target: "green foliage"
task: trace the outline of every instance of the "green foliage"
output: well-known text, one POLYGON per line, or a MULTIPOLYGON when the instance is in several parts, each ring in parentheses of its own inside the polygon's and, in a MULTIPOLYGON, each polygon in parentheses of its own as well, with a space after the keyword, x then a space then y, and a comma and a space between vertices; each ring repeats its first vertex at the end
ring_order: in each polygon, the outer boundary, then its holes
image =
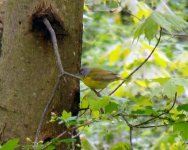
POLYGON ((103 108, 108 105, 109 101, 110 98, 107 96, 102 97, 98 97, 94 94, 93 93, 88 95, 90 97, 87 97, 88 101, 88 105, 90 106, 91 110, 96 111, 96 110, 100 110, 100 108, 103 108))
POLYGON ((83 150, 97 150, 97 149, 87 138, 83 137, 81 137, 81 142, 83 150))
POLYGON ((173 131, 179 133, 184 140, 187 141, 188 139, 188 130, 187 132, 188 127, 188 123, 186 122, 176 122, 178 123, 174 123, 173 127, 173 131))
POLYGON ((134 39, 139 38, 143 33, 149 42, 155 37, 155 36, 158 32, 159 27, 163 27, 162 28, 167 30, 168 32, 172 34, 174 32, 182 32, 188 27, 188 23, 181 18, 177 16, 174 14, 163 14, 159 12, 155 11, 153 12, 152 12, 150 16, 140 23, 140 24, 137 28, 134 35, 134 39))
POLYGON ((105 113, 111 113, 118 110, 119 105, 117 103, 113 102, 109 102, 108 105, 105 106, 105 113))
POLYGON ((149 17, 144 20, 137 28, 134 35, 134 39, 138 38, 143 34, 145 34, 145 36, 148 40, 149 42, 154 38, 158 31, 159 27, 159 25, 157 23, 155 17, 154 19, 155 14, 154 16, 155 13, 152 13, 149 17))
POLYGON ((114 145, 109 149, 111 150, 130 150, 130 148, 129 144, 121 142, 119 143, 118 143, 114 145))
MULTIPOLYGON (((72 116, 72 113, 64 110, 60 116, 52 112, 50 123, 64 124, 68 129, 61 133, 72 134, 72 138, 53 139, 48 143, 39 142, 37 146, 38 150, 46 148, 46 144, 51 144, 45 149, 50 150, 54 150, 56 146, 62 143, 72 146, 77 142, 76 137, 72 132, 75 128, 80 136, 81 146, 82 150, 101 150, 105 149, 114 150, 127 150, 131 149, 130 140, 130 123, 133 127, 132 138, 135 150, 141 149, 162 150, 183 150, 188 149, 186 143, 188 139, 188 135, 187 131, 188 125, 187 121, 188 109, 187 99, 188 95, 188 49, 186 36, 174 37, 168 34, 187 34, 188 23, 182 18, 188 18, 186 4, 174 0, 170 1, 166 4, 156 0, 151 1, 125 0, 120 1, 121 5, 115 0, 87 0, 84 7, 85 12, 84 17, 83 54, 82 55, 82 66, 87 65, 91 67, 98 67, 118 73, 124 79, 136 68, 141 64, 154 48, 157 41, 156 36, 159 32, 160 28, 163 28, 162 38, 154 53, 146 63, 129 78, 116 92, 109 96, 109 94, 121 81, 114 82, 105 89, 100 91, 101 97, 98 97, 95 93, 82 83, 81 86, 80 111, 78 116, 72 116), (156 11, 151 9, 156 6, 156 11), (138 42, 132 42, 137 38, 138 42), (175 99, 175 93, 177 93, 177 99, 175 99), (147 41, 142 38, 144 35, 147 41), (168 3, 172 10, 168 8, 168 3)), ((1 146, 0 149, 13 149, 19 146, 17 139, 13 139, 1 146)), ((32 145, 27 145, 24 149, 32 149, 32 145)))
POLYGON ((165 95, 170 98, 173 98, 176 92, 180 93, 179 94, 183 92, 184 90, 184 86, 185 88, 188 84, 188 79, 178 78, 161 78, 157 79, 152 80, 158 82, 162 85, 161 86, 160 89, 163 95, 165 95))
POLYGON ((188 104, 181 104, 183 105, 179 105, 177 108, 178 111, 184 111, 188 112, 188 104))
POLYGON ((0 145, 0 150, 14 150, 20 146, 19 143, 19 139, 12 139, 6 142, 6 143, 1 146, 0 145))
POLYGON ((129 143, 129 128, 123 118, 119 115, 124 115, 131 125, 136 125, 144 122, 152 118, 156 118, 141 125, 146 129, 133 128, 133 139, 140 142, 134 142, 134 149, 171 149, 175 150, 182 149, 187 149, 186 140, 187 103, 188 84, 187 79, 188 71, 187 67, 188 63, 187 40, 186 36, 178 37, 173 37, 170 35, 179 34, 187 34, 188 23, 182 17, 187 18, 186 8, 186 3, 182 4, 181 1, 171 1, 166 4, 155 1, 139 1, 121 0, 121 6, 127 9, 118 12, 109 13, 106 11, 93 12, 92 10, 107 10, 112 5, 100 5, 101 0, 95 5, 87 5, 87 9, 84 20, 84 36, 82 62, 85 65, 107 69, 120 74, 122 78, 126 77, 139 65, 140 65, 153 49, 157 41, 156 35, 159 35, 160 26, 162 29, 162 39, 151 58, 136 73, 111 96, 107 96, 120 82, 114 82, 101 92, 102 97, 98 97, 88 89, 85 85, 81 83, 81 108, 89 108, 79 113, 84 114, 82 117, 89 118, 97 122, 83 129, 82 133, 89 143, 97 149, 113 149, 118 148, 129 143), (176 91, 178 93, 177 100, 179 102, 173 105, 176 91), (157 7, 152 11, 151 7, 157 7), (138 42, 132 42, 137 38, 138 42), (142 38, 144 35, 147 41, 142 38), (141 21, 135 18, 141 18, 141 21), (149 126, 156 126, 155 128, 149 126))
POLYGON ((66 112, 65 109, 62 113, 61 119, 64 120, 66 120, 72 116, 71 112, 66 112))

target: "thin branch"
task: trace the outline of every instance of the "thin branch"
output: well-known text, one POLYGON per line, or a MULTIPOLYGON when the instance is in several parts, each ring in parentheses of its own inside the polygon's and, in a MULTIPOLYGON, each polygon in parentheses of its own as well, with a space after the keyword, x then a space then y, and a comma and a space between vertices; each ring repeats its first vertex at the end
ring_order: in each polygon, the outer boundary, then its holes
POLYGON ((160 34, 157 42, 155 46, 151 52, 145 60, 136 68, 120 83, 109 95, 110 96, 120 88, 131 76, 135 73, 147 62, 154 52, 160 42, 162 33, 162 28, 160 28, 160 34))
POLYGON ((71 139, 72 138, 76 138, 80 136, 81 134, 81 132, 79 132, 75 135, 72 135, 71 139))
POLYGON ((174 100, 172 106, 168 109, 166 113, 170 112, 173 108, 174 107, 177 100, 177 91, 175 94, 174 100))
POLYGON ((133 146, 132 137, 133 127, 128 127, 130 128, 129 132, 130 131, 129 135, 130 134, 129 138, 130 142, 130 150, 133 150, 133 146))
POLYGON ((34 143, 34 149, 36 149, 37 144, 39 135, 41 131, 41 130, 44 120, 45 117, 50 104, 51 104, 52 101, 55 95, 57 89, 60 82, 60 80, 63 75, 67 75, 78 79, 80 80, 80 77, 77 76, 72 74, 65 71, 64 70, 61 59, 60 54, 58 48, 57 40, 55 32, 47 18, 45 18, 44 17, 43 22, 45 25, 51 36, 51 38, 52 42, 55 55, 57 60, 57 64, 60 72, 60 74, 52 91, 50 98, 48 100, 41 117, 36 133, 34 143))
MULTIPOLYGON (((140 114, 132 114, 120 113, 123 115, 130 118, 133 117, 153 117, 154 115, 140 114)), ((117 114, 116 116, 120 115, 121 114, 117 114)))
POLYGON ((77 79, 81 80, 81 78, 79 76, 69 73, 65 71, 64 70, 64 74, 77 79))
POLYGON ((138 17, 134 15, 128 11, 123 8, 120 1, 118 0, 116 0, 116 2, 121 9, 121 12, 123 10, 128 14, 131 16, 132 16, 140 21, 142 20, 138 17))
POLYGON ((130 131, 129 132, 130 136, 129 137, 131 148, 129 149, 133 150, 132 135, 133 128, 151 128, 158 127, 169 126, 170 124, 155 125, 145 126, 141 126, 147 124, 149 122, 154 120, 167 113, 171 111, 175 105, 175 104, 177 100, 177 91, 175 94, 174 100, 172 106, 163 113, 159 114, 159 115, 147 120, 148 121, 145 121, 139 124, 135 125, 130 124, 128 120, 126 118, 122 113, 118 114, 119 117, 120 115, 129 127, 130 131))
POLYGON ((163 33, 169 35, 174 36, 178 36, 182 37, 180 36, 184 37, 188 37, 188 34, 185 34, 181 33, 183 34, 177 33, 170 33, 166 31, 163 31, 163 33))
POLYGON ((91 89, 98 97, 102 97, 101 93, 95 90, 96 89, 91 89))
POLYGON ((151 128, 160 127, 169 126, 171 124, 163 124, 159 125, 155 125, 145 126, 138 126, 134 128, 151 128))
POLYGON ((82 127, 92 124, 90 123, 94 123, 94 121, 89 121, 87 122, 86 122, 80 125, 72 127, 73 128, 68 128, 65 133, 64 132, 60 134, 55 138, 59 139, 60 138, 66 133, 70 131, 73 131, 81 127, 82 127))
POLYGON ((129 122, 125 117, 124 115, 120 113, 121 114, 117 114, 120 115, 129 127, 133 127, 133 125, 129 123, 129 122))
POLYGON ((86 113, 89 108, 89 105, 87 108, 83 108, 78 111, 82 111, 84 112, 78 115, 80 116, 77 116, 77 118, 80 117, 86 113))
POLYGON ((119 115, 120 115, 129 127, 129 135, 130 145, 130 149, 133 150, 132 136, 133 126, 133 125, 129 123, 129 122, 124 115, 120 113, 119 115))
POLYGON ((88 110, 89 108, 89 106, 85 108, 80 108, 79 111, 88 110))
POLYGON ((156 119, 165 114, 169 113, 173 108, 176 102, 177 98, 177 91, 175 94, 174 100, 172 105, 169 109, 162 113, 158 115, 143 122, 133 126, 134 127, 138 127, 142 125, 146 124, 156 119))
POLYGON ((117 9, 118 8, 114 8, 112 9, 108 9, 104 10, 100 9, 96 10, 92 10, 92 12, 107 12, 111 13, 116 11, 117 9))
POLYGON ((34 144, 34 150, 36 148, 40 132, 41 132, 41 130, 46 114, 48 109, 54 97, 60 82, 61 77, 58 77, 58 79, 55 84, 53 88, 52 92, 48 100, 43 112, 38 126, 35 137, 34 144))
MULTIPOLYGON (((78 126, 73 127, 69 128, 68 128, 63 132, 56 137, 55 139, 58 139, 65 135, 67 133, 71 131, 73 131, 81 127, 86 126, 94 122, 95 121, 89 121, 85 123, 78 126)), ((44 150, 45 149, 53 143, 53 142, 50 141, 50 142, 45 145, 41 150, 44 150)))
POLYGON ((57 61, 58 67, 61 75, 62 74, 63 75, 65 73, 64 70, 60 56, 58 48, 57 40, 55 32, 50 23, 48 19, 46 17, 45 19, 44 17, 43 22, 48 30, 51 36, 51 38, 53 46, 54 51, 57 61))
POLYGON ((46 17, 45 19, 44 17, 43 22, 45 25, 51 36, 51 38, 52 42, 55 55, 57 60, 57 64, 61 75, 66 75, 76 78, 80 80, 80 77, 73 74, 69 73, 65 71, 64 70, 61 59, 58 47, 57 41, 56 34, 49 21, 46 17))

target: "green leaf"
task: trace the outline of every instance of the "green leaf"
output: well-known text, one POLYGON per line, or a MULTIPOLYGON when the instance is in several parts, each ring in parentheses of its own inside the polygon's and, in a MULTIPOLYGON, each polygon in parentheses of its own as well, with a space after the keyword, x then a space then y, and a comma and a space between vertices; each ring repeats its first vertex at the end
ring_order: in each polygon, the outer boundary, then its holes
POLYGON ((165 94, 167 97, 172 98, 173 98, 177 90, 177 86, 174 84, 173 80, 168 80, 163 86, 163 92, 162 90, 163 94, 165 94))
POLYGON ((88 105, 87 95, 83 97, 80 104, 80 108, 88 108, 89 104, 88 105))
POLYGON ((83 150, 97 150, 97 149, 94 144, 89 141, 86 137, 81 137, 80 140, 81 138, 81 143, 83 150))
POLYGON ((147 107, 143 107, 143 109, 138 109, 131 112, 133 114, 143 114, 148 115, 155 114, 156 113, 151 106, 145 106, 147 107))
POLYGON ((145 21, 147 21, 147 23, 145 27, 145 37, 148 39, 149 43, 154 37, 157 33, 159 27, 156 23, 152 18, 152 16, 148 18, 149 19, 145 21))
POLYGON ((187 131, 188 127, 188 123, 186 122, 177 122, 179 123, 175 123, 173 126, 173 128, 174 132, 178 132, 180 135, 184 140, 188 140, 188 129, 187 131))
POLYGON ((73 138, 67 138, 69 139, 64 139, 60 140, 61 143, 65 143, 68 144, 74 142, 76 142, 78 140, 73 138))
POLYGON ((122 142, 120 142, 116 144, 111 147, 110 150, 130 150, 130 148, 129 144, 122 142))
POLYGON ((61 118, 62 120, 66 120, 72 116, 71 112, 66 112, 68 111, 63 110, 61 118))
POLYGON ((188 23, 181 18, 174 14, 170 14, 170 13, 163 14, 159 12, 153 12, 153 17, 158 24, 159 25, 163 28, 170 32, 170 33, 175 32, 183 31, 184 29, 188 27, 188 23))
POLYGON ((161 85, 168 81, 170 78, 168 77, 166 78, 156 78, 149 81, 151 81, 160 83, 161 85))
POLYGON ((145 114, 145 111, 140 109, 136 110, 135 110, 130 113, 134 114, 145 114))
POLYGON ((98 97, 94 99, 90 99, 88 100, 90 108, 92 109, 90 110, 99 110, 99 109, 104 107, 108 105, 109 103, 110 97, 106 96, 102 97, 98 97))
POLYGON ((179 115, 175 116, 181 120, 185 119, 186 117, 186 115, 184 114, 177 114, 179 115))
POLYGON ((157 93, 159 96, 158 92, 159 94, 161 90, 164 96, 165 95, 170 98, 173 98, 176 92, 179 94, 183 92, 184 92, 184 88, 187 87, 188 83, 188 79, 182 78, 158 78, 156 79, 150 80, 151 82, 154 81, 152 82, 157 82, 161 84, 161 87, 156 87, 156 91, 154 91, 155 93, 153 94, 157 93))
POLYGON ((134 34, 134 39, 138 38, 139 40, 139 37, 143 34, 144 30, 144 22, 141 22, 136 29, 135 33, 134 34))
POLYGON ((77 123, 77 117, 76 116, 72 116, 72 113, 70 112, 66 112, 65 109, 62 113, 62 116, 60 117, 59 118, 61 124, 62 122, 65 123, 66 126, 69 127, 72 125, 78 124, 77 123))
POLYGON ((0 149, 1 150, 14 150, 20 146, 18 143, 19 143, 19 139, 15 138, 17 139, 12 139, 6 142, 0 149))
POLYGON ((150 42, 154 37, 156 35, 159 28, 159 27, 153 18, 153 17, 152 13, 149 17, 142 22, 141 23, 137 28, 134 35, 134 39, 138 38, 139 40, 139 37, 143 34, 145 34, 145 36, 148 40, 150 42))
POLYGON ((155 37, 159 28, 159 26, 165 29, 169 32, 171 33, 174 32, 181 32, 186 28, 188 27, 188 23, 179 17, 174 14, 170 14, 170 13, 163 14, 155 11, 151 13, 151 15, 138 25, 138 26, 134 34, 134 39, 139 38, 143 33, 149 42, 155 37))
POLYGON ((45 150, 55 150, 57 148, 53 145, 49 145, 46 149, 45 147, 45 150))
POLYGON ((188 79, 180 78, 172 78, 173 82, 177 85, 183 86, 187 86, 188 84, 188 79))
POLYGON ((92 110, 91 115, 93 120, 94 119, 99 119, 100 115, 100 111, 98 110, 92 110))
POLYGON ((177 108, 178 111, 183 111, 181 110, 188 112, 188 104, 181 104, 183 105, 179 105, 177 108))
MULTIPOLYGON (((176 137, 177 139, 177 134, 173 133, 169 132, 171 133, 163 132, 161 136, 159 136, 157 140, 153 143, 153 146, 149 149, 156 150, 160 150, 161 149, 161 145, 165 145, 164 144, 168 145, 172 145, 175 141, 176 137)), ((172 149, 175 150, 181 150, 179 149, 172 149)))
POLYGON ((109 102, 109 103, 105 108, 105 112, 108 113, 112 113, 114 111, 118 110, 118 106, 119 106, 117 103, 113 102, 109 102))

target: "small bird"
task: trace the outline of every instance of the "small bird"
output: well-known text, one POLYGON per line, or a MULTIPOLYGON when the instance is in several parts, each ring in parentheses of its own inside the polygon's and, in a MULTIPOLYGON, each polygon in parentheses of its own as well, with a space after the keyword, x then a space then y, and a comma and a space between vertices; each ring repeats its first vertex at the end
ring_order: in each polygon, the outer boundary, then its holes
POLYGON ((84 83, 86 85, 90 88, 94 90, 97 89, 103 89, 109 84, 114 81, 118 80, 122 80, 121 79, 119 75, 114 73, 110 71, 105 70, 97 68, 82 68, 80 72, 81 76, 81 79, 84 83))

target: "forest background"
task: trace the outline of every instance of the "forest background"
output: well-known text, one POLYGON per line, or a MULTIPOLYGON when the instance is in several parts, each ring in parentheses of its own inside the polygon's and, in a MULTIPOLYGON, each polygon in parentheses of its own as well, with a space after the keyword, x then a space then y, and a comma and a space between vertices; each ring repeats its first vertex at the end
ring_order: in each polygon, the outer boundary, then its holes
MULTIPOLYGON (((38 149, 43 149, 54 150, 55 146, 61 143, 67 143, 70 149, 75 149, 79 147, 85 150, 126 150, 130 149, 173 150, 183 150, 188 149, 187 143, 188 141, 188 125, 187 121, 188 109, 188 77, 188 47, 187 43, 188 37, 188 4, 187 0, 169 0, 164 1, 156 0, 145 0, 141 1, 135 0, 86 0, 84 5, 83 28, 82 66, 94 67, 109 70, 119 74, 125 80, 114 82, 100 92, 100 96, 98 96, 80 81, 80 110, 78 116, 72 116, 71 113, 64 110, 61 116, 52 112, 50 123, 56 122, 65 124, 67 128, 66 132, 77 129, 78 133, 71 138, 60 140, 53 139, 46 144, 39 141, 38 145, 38 149), (80 136, 80 143, 77 141, 80 136)), ((13 149, 19 146, 19 139, 12 139, 0 147, 2 150, 8 147, 13 149)), ((33 141, 28 138, 30 145, 26 145, 25 149, 33 146, 33 141)))
MULTIPOLYGON (((188 106, 187 102, 188 88, 187 76, 188 74, 188 47, 187 42, 188 38, 187 31, 187 27, 182 30, 177 28, 171 29, 165 21, 160 18, 155 18, 156 22, 166 28, 166 31, 162 33, 162 37, 155 51, 148 61, 124 84, 117 90, 109 100, 98 101, 98 103, 93 103, 91 99, 88 104, 93 105, 93 110, 88 117, 103 118, 101 121, 84 128, 83 139, 87 139, 94 149, 120 149, 129 145, 130 127, 126 124, 139 124, 146 121, 142 126, 133 128, 132 135, 132 143, 135 149, 154 149, 169 150, 187 149, 188 131, 187 116, 188 106), (178 94, 175 106, 166 114, 161 116, 159 115, 172 107, 176 90, 178 94), (126 118, 118 117, 112 117, 111 113, 117 114, 123 113, 126 118), (101 114, 97 111, 101 108, 105 107, 105 114, 101 114), (150 117, 159 116, 151 121, 146 122, 150 117)), ((120 74, 122 78, 126 78, 131 72, 143 62, 153 49, 158 39, 155 35, 159 36, 159 30, 152 21, 148 20, 148 24, 139 30, 140 24, 144 24, 144 18, 148 18, 152 12, 157 11, 163 14, 175 14, 186 21, 188 20, 188 2, 185 0, 179 0, 159 1, 155 0, 149 1, 145 0, 141 1, 134 0, 116 1, 91 1, 87 0, 85 4, 83 49, 82 64, 88 66, 107 69, 120 74)), ((103 91, 104 95, 111 92, 121 82, 115 82, 108 87, 107 90, 103 91)), ((82 85, 82 104, 87 98, 88 91, 84 91, 86 86, 82 85)), ((181 23, 167 17, 172 24, 181 26, 181 23)))

